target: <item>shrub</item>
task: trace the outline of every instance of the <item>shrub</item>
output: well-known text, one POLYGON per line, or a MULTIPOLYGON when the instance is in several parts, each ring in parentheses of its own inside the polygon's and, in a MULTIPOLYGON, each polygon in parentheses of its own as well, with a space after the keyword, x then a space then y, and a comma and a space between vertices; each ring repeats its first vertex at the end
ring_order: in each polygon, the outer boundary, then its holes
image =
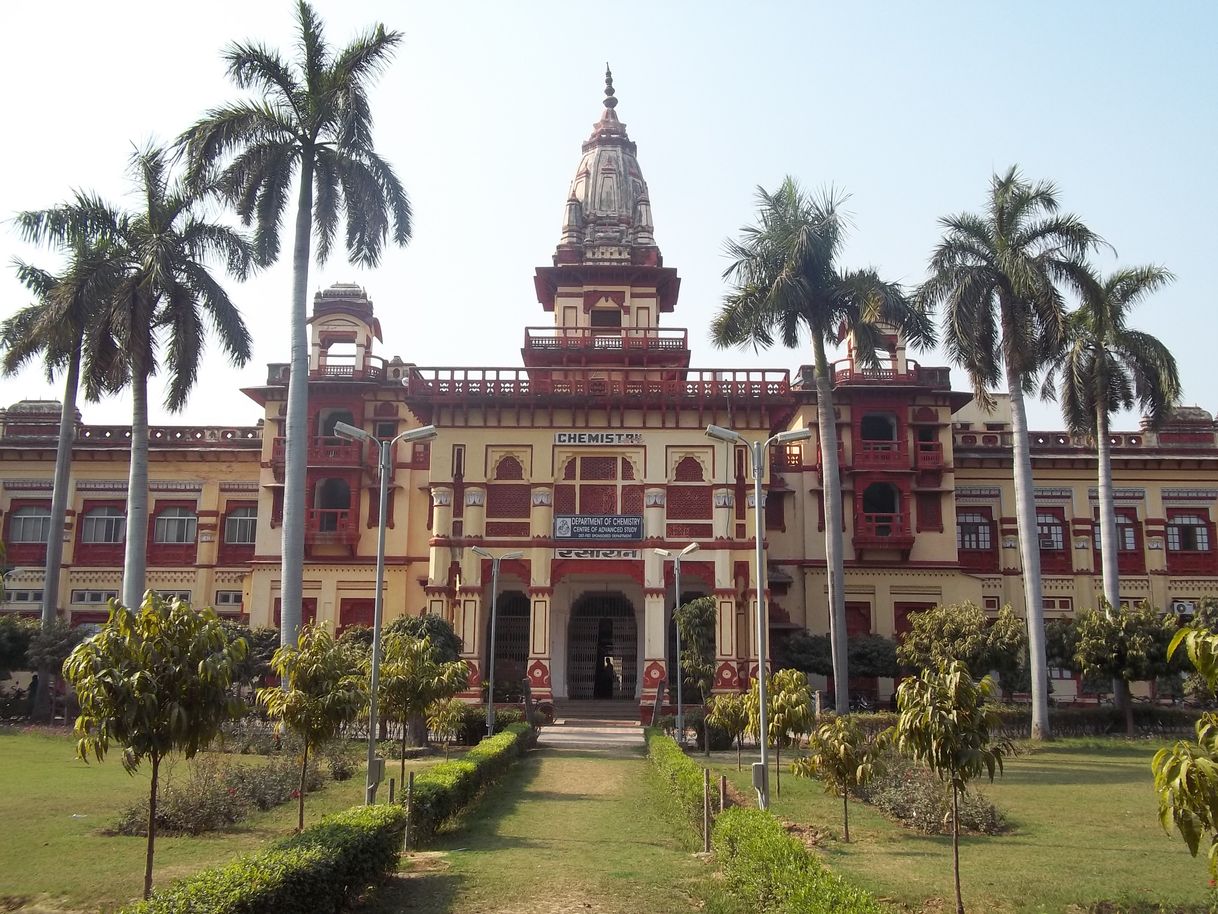
POLYGON ((501 777, 515 759, 532 745, 536 732, 525 723, 512 723, 505 731, 484 739, 459 759, 440 763, 416 777, 410 814, 411 834, 415 844, 428 839, 448 820, 465 808, 481 790, 501 777))
MULTIPOLYGON (((464 705, 461 723, 457 738, 458 745, 475 745, 486 736, 486 711, 485 704, 480 705, 464 705)), ((495 714, 495 734, 501 733, 510 726, 525 722, 523 710, 514 708, 497 708, 495 714)))
POLYGON ((799 840, 788 835, 779 822, 767 812, 754 809, 733 808, 725 811, 718 817, 712 833, 713 847, 728 886, 747 910, 777 914, 879 914, 884 910, 867 892, 851 886, 825 869, 810 856, 799 840))
MULTIPOLYGON (((950 829, 951 790, 929 770, 894 752, 885 756, 881 772, 858 792, 864 800, 905 825, 928 834, 948 833, 950 829)), ((960 828, 977 833, 996 835, 1006 829, 1005 819, 996 806, 979 791, 972 790, 959 796, 960 828)))
MULTIPOLYGON (((158 832, 192 835, 223 829, 242 820, 253 809, 265 811, 289 801, 299 786, 299 771, 294 760, 288 757, 274 759, 267 764, 234 765, 211 756, 198 756, 189 766, 184 781, 172 780, 159 792, 156 823, 158 832)), ((147 827, 147 798, 142 798, 123 811, 112 829, 119 835, 145 835, 147 827)), ((306 780, 306 789, 311 792, 320 788, 325 782, 316 764, 311 762, 306 780)))
MULTIPOLYGON (((1124 720, 1117 708, 1110 706, 1091 706, 1087 707, 1056 707, 1050 709, 1050 725, 1054 736, 1062 738, 1112 735, 1123 732, 1124 720)), ((1201 712, 1191 708, 1161 706, 1134 702, 1133 709, 1135 726, 1140 732, 1158 735, 1191 734, 1201 712)), ((996 707, 997 725, 993 731, 994 737, 1004 739, 1027 739, 1030 734, 1030 708, 1026 705, 1000 705, 996 707)), ((861 728, 872 735, 896 725, 898 717, 897 713, 884 711, 851 715, 861 728)))
POLYGON ((692 818, 700 821, 703 808, 703 768, 686 755, 670 736, 655 728, 646 728, 645 733, 649 761, 673 791, 679 805, 692 818))
POLYGON ((337 739, 321 747, 319 753, 325 761, 330 777, 336 781, 343 781, 353 778, 359 766, 359 754, 351 743, 342 739, 337 739))
POLYGON ((299 834, 272 844, 267 850, 237 860, 225 866, 207 870, 175 884, 146 901, 123 909, 123 914, 259 914, 312 914, 316 912, 341 911, 351 906, 366 887, 397 868, 407 814, 398 806, 358 807, 324 818, 320 823, 299 834))

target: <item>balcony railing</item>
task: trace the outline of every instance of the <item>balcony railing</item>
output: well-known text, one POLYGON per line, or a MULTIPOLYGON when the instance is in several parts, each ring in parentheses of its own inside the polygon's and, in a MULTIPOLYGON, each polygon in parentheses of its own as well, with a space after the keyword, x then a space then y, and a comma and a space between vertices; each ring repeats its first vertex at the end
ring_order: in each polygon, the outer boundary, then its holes
POLYGON ((856 549, 861 548, 910 549, 914 540, 909 524, 908 516, 902 513, 863 513, 855 516, 854 542, 856 549))
POLYGON ((921 469, 938 469, 944 467, 943 447, 940 441, 919 441, 915 443, 916 449, 916 466, 921 469))
POLYGON ((764 403, 788 401, 790 394, 789 372, 782 370, 721 370, 641 369, 616 372, 592 372, 561 369, 495 368, 419 368, 413 370, 404 382, 408 397, 443 402, 460 402, 472 399, 512 402, 538 398, 601 398, 626 401, 637 400, 680 402, 691 405, 716 401, 764 403))
MULTIPOLYGON (((307 451, 307 461, 310 466, 331 466, 354 467, 364 465, 364 444, 349 441, 333 436, 319 436, 310 438, 307 451)), ((286 438, 278 437, 273 440, 272 451, 272 464, 282 464, 286 457, 286 438)))
POLYGON ((327 509, 311 508, 306 511, 305 543, 321 544, 330 543, 351 545, 359 540, 359 532, 352 509, 327 509))
POLYGON ((903 467, 908 466, 906 446, 904 441, 896 441, 860 440, 855 442, 853 450, 853 465, 857 468, 876 468, 903 467))
POLYGON ((527 327, 525 331, 525 352, 546 353, 577 352, 682 352, 688 349, 688 334, 685 328, 603 328, 581 327, 527 327))

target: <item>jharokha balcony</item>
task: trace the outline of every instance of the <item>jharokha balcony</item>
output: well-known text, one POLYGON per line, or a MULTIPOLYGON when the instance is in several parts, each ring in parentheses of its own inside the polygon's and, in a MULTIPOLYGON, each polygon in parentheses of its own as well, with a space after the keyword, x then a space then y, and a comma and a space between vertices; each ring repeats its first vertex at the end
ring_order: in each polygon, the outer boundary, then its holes
POLYGON ((683 328, 634 328, 556 327, 526 327, 522 353, 528 365, 581 364, 600 362, 683 365, 689 364, 688 331, 683 328))
POLYGON ((855 515, 855 525, 853 541, 856 551, 861 552, 869 549, 896 550, 906 553, 913 547, 914 538, 909 525, 909 518, 904 513, 864 513, 855 515))
POLYGON ((348 509, 331 509, 311 508, 306 510, 305 543, 317 545, 331 544, 352 546, 358 542, 359 532, 354 510, 348 509))
POLYGON ((869 440, 863 439, 854 443, 852 459, 854 468, 908 468, 908 460, 905 442, 892 440, 869 440))
MULTIPOLYGON (((307 452, 307 462, 309 466, 320 467, 361 467, 367 464, 364 451, 367 446, 362 443, 352 442, 333 436, 317 436, 310 439, 307 452)), ((278 471, 282 469, 286 458, 286 437, 276 437, 272 444, 272 464, 278 471)))
POLYGON ((920 469, 939 469, 944 467, 943 445, 938 441, 915 441, 916 466, 920 469))

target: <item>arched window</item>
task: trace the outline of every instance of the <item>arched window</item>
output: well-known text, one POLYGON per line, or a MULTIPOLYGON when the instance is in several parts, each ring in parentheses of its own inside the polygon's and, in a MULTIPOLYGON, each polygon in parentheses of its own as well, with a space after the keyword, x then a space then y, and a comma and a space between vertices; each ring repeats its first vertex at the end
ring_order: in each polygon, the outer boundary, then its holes
POLYGON ((496 467, 495 479, 500 480, 523 480, 523 468, 519 460, 511 456, 506 456, 499 461, 496 467))
POLYGON ((154 526, 154 544, 189 544, 195 542, 197 523, 196 513, 190 507, 167 507, 156 515, 154 526))
POLYGON ((351 510, 351 496, 350 487, 347 481, 339 478, 329 478, 320 481, 315 491, 315 508, 319 509, 317 519, 318 525, 317 529, 321 532, 333 532, 339 529, 340 514, 351 510))
POLYGON ((860 424, 860 433, 862 440, 871 441, 895 441, 897 437, 897 422, 890 414, 867 414, 862 417, 860 424))
POLYGON ((8 533, 9 543, 32 544, 46 544, 49 538, 50 528, 50 508, 43 506, 27 506, 16 509, 10 516, 8 533))
POLYGON ((91 509, 86 512, 81 522, 81 542, 85 544, 115 544, 122 543, 125 537, 126 519, 125 513, 122 509, 112 506, 104 506, 91 509))

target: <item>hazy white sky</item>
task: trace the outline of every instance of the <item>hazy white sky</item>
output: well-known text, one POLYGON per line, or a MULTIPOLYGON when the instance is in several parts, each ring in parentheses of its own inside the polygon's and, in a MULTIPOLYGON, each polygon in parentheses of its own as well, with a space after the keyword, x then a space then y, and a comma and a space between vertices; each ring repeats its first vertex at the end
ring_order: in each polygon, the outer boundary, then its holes
MULTIPOLYGON (((1218 409, 1213 382, 1213 258, 1218 242, 1215 172, 1218 8, 1213 2, 833 3, 644 2, 408 3, 320 0, 316 5, 335 45, 378 20, 406 35, 399 55, 373 92, 379 151, 394 164, 411 195, 416 220, 411 246, 389 251, 378 270, 357 270, 338 256, 310 273, 310 290, 344 280, 367 286, 385 333, 381 354, 433 366, 518 366, 524 326, 549 323, 532 290, 533 268, 550 262, 580 145, 601 111, 603 62, 612 62, 621 118, 638 144, 664 261, 682 276, 681 300, 666 323, 690 328, 695 367, 794 367, 808 360, 806 351, 718 352, 707 341, 707 326, 722 297, 723 241, 752 218, 754 189, 792 174, 810 187, 834 184, 850 192, 855 229, 844 261, 911 284, 921 281, 942 214, 980 208, 991 173, 1017 162, 1029 177, 1056 180, 1062 200, 1114 244, 1122 264, 1161 263, 1177 274, 1178 281, 1135 315, 1137 325, 1160 336, 1181 360, 1186 402, 1218 409)), ((208 107, 240 95, 225 78, 219 51, 230 40, 256 39, 291 52, 294 7, 285 0, 211 0, 207 3, 61 1, 0 4, 0 73, 7 126, 0 183, 0 216, 56 204, 79 186, 121 202, 131 144, 171 139, 208 107)), ((190 404, 176 418, 154 403, 153 422, 254 423, 261 413, 238 389, 265 380, 265 363, 286 361, 290 263, 286 260, 248 283, 227 283, 255 337, 254 359, 239 370, 212 353, 190 404)), ((59 398, 61 388, 33 370, 0 382, 0 406, 33 397, 59 398)), ((54 267, 54 254, 21 244, 8 225, 0 227, 0 264, 17 257, 54 267)), ((81 405, 89 423, 128 423, 129 400, 81 405)), ((6 315, 29 301, 5 265, 0 276, 0 313, 6 315)), ((1033 427, 1061 427, 1054 405, 1031 408, 1033 427)), ((927 352, 923 364, 942 364, 942 356, 927 352)))

